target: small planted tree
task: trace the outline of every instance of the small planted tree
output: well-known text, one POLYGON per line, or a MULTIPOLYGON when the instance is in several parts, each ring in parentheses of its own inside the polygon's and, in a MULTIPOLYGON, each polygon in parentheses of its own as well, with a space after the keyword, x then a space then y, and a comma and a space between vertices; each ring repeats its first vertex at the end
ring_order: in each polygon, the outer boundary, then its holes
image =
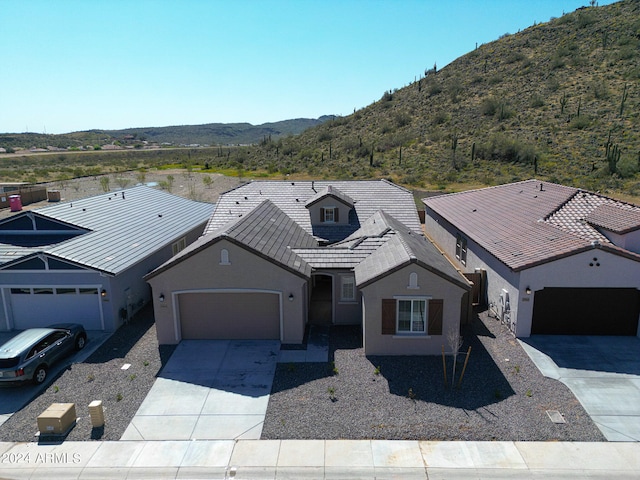
POLYGON ((100 178, 100 184, 104 192, 108 192, 110 189, 110 185, 109 187, 110 182, 110 178, 108 176, 104 176, 100 178))
POLYGON ((455 383, 455 378, 457 363, 457 357, 459 353, 460 348, 462 347, 463 341, 458 330, 454 329, 448 332, 446 337, 448 346, 450 348, 453 359, 452 373, 451 386, 453 387, 455 383))

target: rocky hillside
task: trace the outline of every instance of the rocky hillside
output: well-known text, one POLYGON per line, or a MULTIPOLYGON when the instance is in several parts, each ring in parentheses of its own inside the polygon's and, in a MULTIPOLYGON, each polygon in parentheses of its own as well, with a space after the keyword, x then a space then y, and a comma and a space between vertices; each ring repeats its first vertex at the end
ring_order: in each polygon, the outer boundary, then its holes
POLYGON ((258 147, 229 158, 228 162, 241 162, 247 170, 256 169, 334 178, 388 177, 400 183, 429 188, 451 189, 508 182, 534 177, 590 189, 640 196, 640 0, 625 0, 608 6, 583 8, 480 46, 440 70, 431 68, 403 88, 382 93, 380 100, 346 117, 337 118, 306 131, 297 137, 274 142, 265 141, 258 147))

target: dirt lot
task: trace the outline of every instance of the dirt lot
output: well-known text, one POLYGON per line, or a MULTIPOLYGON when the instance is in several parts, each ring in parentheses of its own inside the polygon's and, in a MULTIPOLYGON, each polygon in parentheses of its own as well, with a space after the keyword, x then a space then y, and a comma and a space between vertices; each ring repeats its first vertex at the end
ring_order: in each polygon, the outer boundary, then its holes
MULTIPOLYGON (((236 177, 229 177, 219 174, 213 174, 194 172, 188 172, 184 170, 158 170, 145 173, 144 178, 139 176, 139 172, 129 172, 99 176, 78 178, 61 182, 51 182, 44 184, 48 190, 60 190, 61 201, 70 201, 106 193, 100 178, 109 177, 108 187, 111 192, 143 183, 158 188, 163 188, 170 193, 197 201, 215 203, 221 194, 245 182, 245 178, 241 180, 236 177), (211 183, 206 183, 206 177, 211 178, 211 183), (172 184, 169 188, 170 181, 169 177, 173 177, 172 184)), ((25 210, 51 205, 47 200, 23 206, 25 210)), ((13 214, 8 207, 0 211, 0 218, 4 218, 13 214)))

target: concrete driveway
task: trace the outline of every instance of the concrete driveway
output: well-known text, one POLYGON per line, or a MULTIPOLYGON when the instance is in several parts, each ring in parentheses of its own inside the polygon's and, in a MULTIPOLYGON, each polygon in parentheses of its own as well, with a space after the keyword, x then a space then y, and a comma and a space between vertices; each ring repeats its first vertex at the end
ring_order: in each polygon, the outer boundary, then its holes
MULTIPOLYGON (((35 385, 30 382, 25 382, 25 384, 0 384, 0 425, 6 422, 14 413, 22 408, 34 398, 47 388, 61 372, 73 363, 80 363, 87 359, 90 355, 110 337, 110 333, 99 331, 87 331, 88 341, 84 349, 78 352, 72 354, 58 362, 49 370, 47 378, 42 385, 35 385)), ((9 332, 0 332, 0 346, 16 335, 21 331, 11 331, 9 332)))
POLYGON ((120 440, 218 440, 259 439, 261 434, 277 363, 280 345, 278 341, 206 340, 183 340, 175 350, 120 440))
POLYGON ((529 338, 520 339, 520 343, 539 369, 545 376, 559 380, 569 387, 602 432, 609 441, 640 441, 640 338, 634 337, 604 336, 571 336, 535 335, 529 338))

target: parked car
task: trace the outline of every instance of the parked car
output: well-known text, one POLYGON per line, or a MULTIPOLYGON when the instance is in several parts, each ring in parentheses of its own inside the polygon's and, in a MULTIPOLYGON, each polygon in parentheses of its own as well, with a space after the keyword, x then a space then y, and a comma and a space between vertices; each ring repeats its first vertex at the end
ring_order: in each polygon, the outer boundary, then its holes
POLYGON ((44 382, 51 366, 70 353, 83 349, 87 341, 87 335, 83 326, 78 324, 70 323, 66 324, 58 324, 45 328, 34 328, 25 330, 0 346, 0 383, 33 381, 36 385, 44 382))

